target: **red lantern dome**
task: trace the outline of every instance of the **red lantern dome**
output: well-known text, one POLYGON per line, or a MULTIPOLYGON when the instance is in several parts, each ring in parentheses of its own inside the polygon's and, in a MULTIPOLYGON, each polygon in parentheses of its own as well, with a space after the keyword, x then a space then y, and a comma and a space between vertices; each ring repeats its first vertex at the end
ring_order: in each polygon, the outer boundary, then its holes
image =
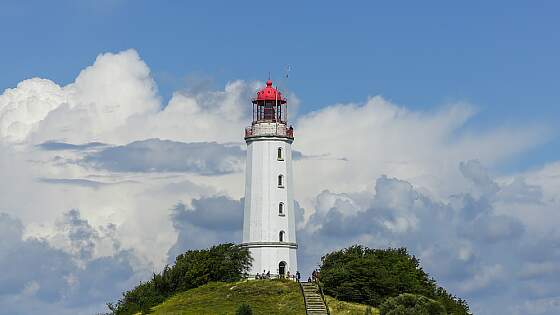
POLYGON ((279 104, 285 104, 287 99, 283 98, 282 93, 273 87, 272 86, 272 81, 269 79, 266 83, 266 87, 265 87, 257 92, 257 96, 253 101, 253 103, 256 103, 260 101, 273 101, 278 103, 279 104))
POLYGON ((293 128, 288 126, 288 114, 287 101, 277 89, 272 86, 273 82, 269 79, 266 83, 267 86, 257 91, 257 96, 252 100, 253 108, 253 120, 251 126, 245 129, 245 137, 246 139, 259 136, 268 135, 286 137, 293 140, 293 128))

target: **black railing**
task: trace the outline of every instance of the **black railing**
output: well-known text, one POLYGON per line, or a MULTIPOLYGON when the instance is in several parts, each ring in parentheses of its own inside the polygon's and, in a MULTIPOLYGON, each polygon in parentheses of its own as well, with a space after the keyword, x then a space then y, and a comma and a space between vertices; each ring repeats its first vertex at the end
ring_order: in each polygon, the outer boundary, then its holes
POLYGON ((300 282, 298 282, 300 287, 300 290, 304 299, 304 305, 306 313, 306 315, 309 315, 307 309, 307 303, 305 294, 302 283, 300 282))
MULTIPOLYGON (((271 135, 280 136, 284 136, 288 138, 293 139, 294 137, 294 131, 292 126, 288 127, 284 129, 279 129, 277 125, 275 132, 271 133, 270 134, 271 135)), ((257 136, 254 131, 254 127, 252 126, 250 127, 246 127, 245 130, 245 138, 256 136, 257 136)), ((265 133, 264 133, 261 135, 264 136, 269 135, 265 133)))
POLYGON ((322 285, 319 281, 316 281, 317 285, 318 286, 321 297, 325 305, 326 310, 328 315, 330 315, 329 307, 324 294, 323 292, 322 285))

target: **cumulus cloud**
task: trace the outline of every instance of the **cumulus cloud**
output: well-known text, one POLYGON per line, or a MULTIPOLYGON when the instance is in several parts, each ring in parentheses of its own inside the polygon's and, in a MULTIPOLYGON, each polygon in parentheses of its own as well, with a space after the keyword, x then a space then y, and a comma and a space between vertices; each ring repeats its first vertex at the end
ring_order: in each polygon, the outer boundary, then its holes
POLYGON ((149 140, 136 141, 126 145, 108 148, 86 155, 83 162, 94 167, 116 172, 190 172, 209 175, 223 174, 242 171, 245 153, 238 145, 227 145, 215 143, 185 143, 173 141, 156 139, 147 139, 149 140))
MULTIPOLYGON (((499 306, 507 297, 517 296, 524 301, 529 296, 540 299, 557 293, 558 284, 554 266, 560 252, 554 230, 543 231, 517 217, 515 213, 503 214, 502 206, 517 203, 518 198, 511 198, 512 185, 517 189, 514 195, 538 197, 540 189, 534 186, 508 183, 498 184, 477 160, 457 164, 465 178, 473 183, 472 191, 449 196, 444 202, 427 195, 406 181, 384 176, 377 179, 374 191, 357 194, 343 194, 324 191, 316 197, 316 212, 309 217, 308 228, 299 232, 303 244, 313 243, 314 247, 303 247, 304 255, 303 268, 312 268, 324 252, 358 243, 374 247, 405 246, 420 258, 425 269, 451 291, 467 299, 477 314, 494 314, 503 311, 499 306), (512 288, 519 288, 518 293, 512 288)), ((511 310, 522 306, 510 299, 511 310)), ((537 314, 553 314, 552 309, 537 314)), ((547 207, 553 207, 557 204, 547 203, 547 207)))
POLYGON ((105 144, 98 142, 92 142, 84 144, 73 144, 62 142, 52 141, 48 141, 38 145, 41 149, 46 150, 52 151, 67 150, 83 150, 94 149, 100 147, 105 146, 105 144))
POLYGON ((484 131, 470 130, 465 126, 477 114, 473 105, 460 103, 447 105, 431 112, 412 111, 394 104, 377 95, 363 104, 337 104, 300 116, 296 122, 296 136, 294 147, 309 156, 333 156, 339 160, 304 160, 295 164, 295 174, 306 180, 296 180, 297 192, 305 191, 305 196, 296 196, 306 208, 312 208, 312 198, 325 189, 344 192, 357 192, 372 187, 378 176, 387 175, 405 180, 438 197, 444 198, 449 195, 463 191, 468 183, 457 167, 461 161, 477 160, 490 167, 498 164, 541 143, 547 138, 546 130, 541 126, 529 130, 523 127, 515 128, 501 127, 484 131))
POLYGON ((478 160, 468 160, 470 161, 460 163, 459 168, 464 177, 472 182, 474 188, 482 195, 490 195, 495 194, 499 190, 498 186, 495 182, 491 180, 489 175, 486 170, 481 164, 478 160))
POLYGON ((243 217, 243 199, 239 200, 234 200, 224 196, 212 196, 192 200, 192 206, 188 207, 182 203, 175 206, 172 210, 171 217, 174 229, 178 232, 177 241, 170 249, 168 254, 168 258, 170 262, 174 261, 175 257, 186 250, 196 248, 203 248, 225 242, 236 242, 240 241, 243 217))
POLYGON ((135 280, 130 261, 130 253, 120 250, 116 255, 92 258, 92 252, 95 246, 93 241, 96 233, 86 220, 80 218, 79 210, 71 210, 62 218, 60 234, 66 234, 74 252, 68 252, 51 246, 46 240, 34 238, 24 238, 23 234, 24 226, 20 221, 4 213, 0 214, 0 266, 3 271, 0 277, 0 301, 5 302, 11 301, 19 304, 3 304, 2 314, 23 314, 34 309, 52 310, 46 314, 86 314, 91 313, 93 309, 102 310, 100 306, 120 292, 122 284, 131 285, 135 280), (75 259, 86 259, 86 263, 80 266, 75 259), (79 306, 90 306, 94 305, 94 309, 82 308, 79 306), (52 305, 58 305, 57 311, 53 309, 52 305))
POLYGON ((472 239, 476 239, 487 242, 494 242, 502 240, 514 240, 522 234, 524 230, 524 226, 520 220, 512 217, 501 215, 492 215, 488 216, 481 216, 470 222, 462 227, 461 232, 466 236, 472 239))
MULTIPOLYGON (((105 302, 115 300, 121 293, 187 249, 204 247, 220 242, 241 241, 244 152, 242 144, 243 128, 250 122, 250 102, 258 82, 232 81, 217 91, 186 88, 175 93, 167 104, 162 103, 149 69, 133 49, 121 52, 102 54, 71 83, 65 86, 40 78, 26 80, 0 94, 0 171, 6 180, 0 181, 0 210, 9 214, 0 215, 0 265, 11 272, 0 275, 0 304, 11 306, 1 311, 10 314, 89 314, 99 311, 105 302)), ((521 173, 499 174, 495 167, 544 142, 549 135, 545 128, 520 124, 513 127, 499 126, 482 131, 470 129, 468 122, 478 113, 472 104, 447 104, 431 111, 410 110, 378 96, 356 104, 334 104, 295 117, 294 176, 300 264, 304 273, 315 267, 325 252, 359 242, 373 247, 406 246, 421 259, 425 269, 453 292, 468 299, 477 314, 503 314, 502 305, 510 305, 509 313, 557 314, 558 271, 553 267, 560 258, 560 237, 556 231, 560 216, 560 162, 521 173)), ((297 97, 292 96, 290 105, 297 105, 297 97)))
POLYGON ((102 182, 84 179, 58 178, 39 178, 38 180, 41 182, 51 184, 67 185, 74 186, 78 186, 94 188, 98 188, 104 185, 108 185, 108 183, 104 183, 102 182))
POLYGON ((60 87, 50 80, 36 78, 23 81, 14 89, 7 89, 0 97, 0 134, 3 140, 13 142, 23 141, 36 127, 39 122, 44 119, 53 110, 67 102, 66 96, 60 87))
POLYGON ((85 142, 97 139, 112 139, 115 129, 125 124, 132 117, 156 112, 160 107, 154 82, 150 75, 149 69, 133 49, 116 54, 109 53, 100 55, 93 65, 83 70, 72 84, 62 87, 49 80, 34 78, 22 82, 14 89, 7 89, 0 98, 0 132, 3 141, 14 142, 30 142, 38 143, 55 139, 77 142, 85 142))
POLYGON ((96 230, 89 224, 87 220, 82 219, 78 210, 72 209, 64 214, 63 219, 58 223, 59 227, 67 236, 70 243, 73 254, 80 259, 89 259, 93 256, 93 252, 95 247, 95 242, 99 237, 96 230))

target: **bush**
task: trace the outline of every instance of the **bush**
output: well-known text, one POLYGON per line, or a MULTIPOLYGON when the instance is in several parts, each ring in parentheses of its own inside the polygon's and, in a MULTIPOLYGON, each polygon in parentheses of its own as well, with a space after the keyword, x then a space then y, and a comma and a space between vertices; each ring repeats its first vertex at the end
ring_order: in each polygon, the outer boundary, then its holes
POLYGON ((421 295, 437 301, 444 306, 449 314, 458 315, 466 315, 470 313, 466 302, 451 295, 442 288, 422 270, 418 259, 408 254, 406 248, 372 249, 361 246, 353 246, 346 249, 330 253, 322 257, 322 263, 320 269, 320 280, 324 287, 324 293, 341 300, 362 303, 379 307, 386 299, 405 293, 411 293, 421 295))
POLYGON ((236 315, 252 315, 253 313, 251 308, 250 305, 246 304, 241 304, 238 308, 236 312, 236 315))
POLYGON ((191 250, 177 257, 173 267, 166 266, 160 274, 153 274, 152 279, 145 283, 141 283, 132 290, 123 293, 123 298, 113 305, 109 302, 108 307, 114 315, 127 315, 141 312, 146 313, 154 306, 161 303, 172 294, 198 287, 207 283, 216 281, 227 282, 239 281, 250 268, 252 259, 247 249, 230 243, 218 245, 204 250, 191 250))
POLYGON ((380 315, 447 315, 445 308, 438 302, 420 295, 404 293, 396 297, 388 298, 380 307, 380 315))

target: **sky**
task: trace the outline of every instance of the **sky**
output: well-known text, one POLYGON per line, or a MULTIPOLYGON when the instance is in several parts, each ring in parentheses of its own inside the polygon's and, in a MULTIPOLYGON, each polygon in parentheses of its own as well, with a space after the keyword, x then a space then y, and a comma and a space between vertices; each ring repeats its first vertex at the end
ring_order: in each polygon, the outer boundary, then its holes
POLYGON ((558 127, 560 55, 558 4, 552 1, 477 1, 454 3, 448 1, 347 3, 301 2, 204 2, 107 0, 57 1, 0 1, 0 6, 0 172, 0 269, 0 314, 93 314, 106 311, 104 303, 117 300, 121 292, 148 278, 184 250, 241 239, 245 159, 243 129, 250 121, 250 99, 269 76, 287 94, 296 139, 294 168, 300 266, 305 273, 317 266, 323 253, 358 243, 371 247, 406 246, 441 285, 468 301, 475 314, 560 314, 559 260, 560 256, 560 131, 558 127))

